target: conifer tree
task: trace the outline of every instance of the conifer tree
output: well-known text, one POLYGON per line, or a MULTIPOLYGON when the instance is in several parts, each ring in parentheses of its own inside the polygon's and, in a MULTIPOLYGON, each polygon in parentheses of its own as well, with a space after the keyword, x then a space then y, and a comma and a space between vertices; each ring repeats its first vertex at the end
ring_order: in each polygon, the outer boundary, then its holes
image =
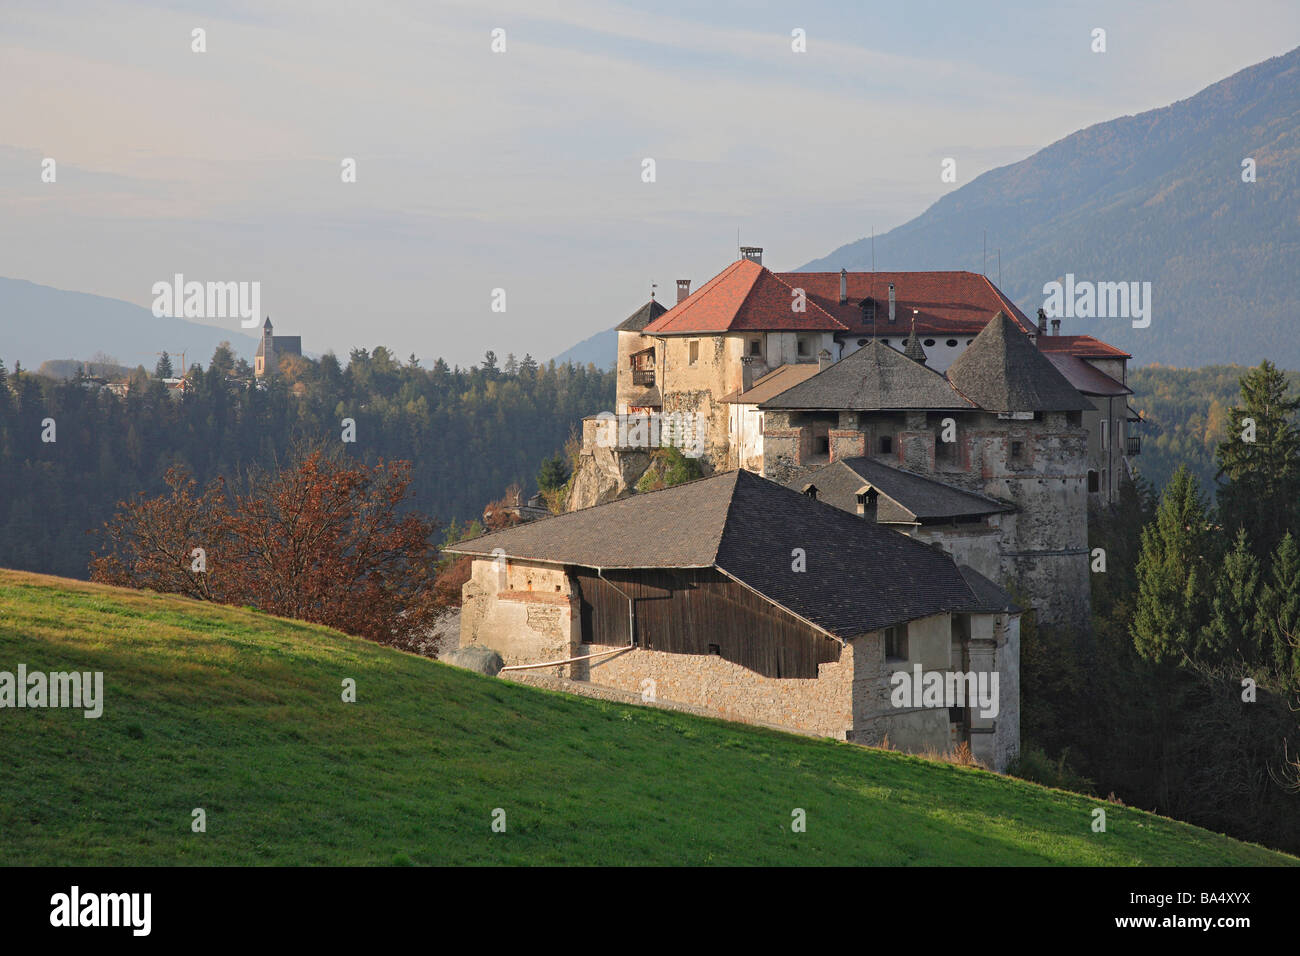
POLYGON ((1206 663, 1220 664, 1238 660, 1254 663, 1260 660, 1262 622, 1259 615, 1260 581, 1260 563, 1253 553, 1245 529, 1239 529, 1232 548, 1225 556, 1215 576, 1215 590, 1209 609, 1209 621, 1202 631, 1197 657, 1206 663))
POLYGON ((1223 525, 1230 533, 1244 526, 1259 557, 1268 557, 1286 532, 1300 533, 1300 432, 1293 420, 1300 403, 1300 397, 1289 397, 1286 377, 1267 359, 1240 379, 1242 406, 1230 408, 1229 437, 1218 446, 1218 502, 1223 525))
POLYGON ((168 353, 165 350, 161 355, 156 364, 154 375, 159 379, 174 378, 174 370, 168 353))
POLYGON ((1185 466, 1180 466, 1165 489, 1154 519, 1142 532, 1142 546, 1137 565, 1138 595, 1132 627, 1133 643, 1141 656, 1156 663, 1176 663, 1191 656, 1205 618, 1206 599, 1204 593, 1208 583, 1210 538, 1207 511, 1198 482, 1185 466))
POLYGON ((1294 691, 1300 689, 1300 550, 1294 536, 1288 533, 1282 539, 1272 557, 1271 565, 1264 580, 1260 602, 1263 653, 1271 657, 1285 686, 1294 691))

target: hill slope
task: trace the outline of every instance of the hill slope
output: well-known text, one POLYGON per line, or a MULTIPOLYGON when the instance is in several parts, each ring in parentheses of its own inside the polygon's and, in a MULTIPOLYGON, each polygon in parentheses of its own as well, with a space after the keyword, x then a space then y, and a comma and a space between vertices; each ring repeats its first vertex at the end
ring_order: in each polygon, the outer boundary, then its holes
POLYGON ((1089 831, 1094 800, 970 769, 667 712, 554 694, 475 675, 300 623, 180 599, 0 570, 0 670, 102 670, 106 701, 99 720, 68 710, 7 710, 0 742, 0 859, 9 864, 386 864, 390 863, 901 864, 1267 864, 1299 861, 1135 810, 1109 806, 1106 834, 1089 831), (790 832, 792 808, 807 810, 807 833, 790 832), (340 702, 341 681, 356 679, 357 703, 340 702), (207 813, 206 833, 190 832, 194 807, 207 813), (491 832, 493 809, 505 809, 507 832, 491 832))
MULTIPOLYGON (((1153 308, 1151 327, 1137 330, 1125 319, 1064 319, 1063 332, 1095 334, 1133 353, 1137 361, 1185 365, 1233 362, 1254 365, 1267 356, 1283 366, 1300 367, 1300 339, 1292 333, 1300 291, 1300 218, 1300 53, 1299 49, 1249 68, 1171 106, 1095 125, 1062 139, 1021 162, 990 171, 943 197, 918 218, 875 238, 875 262, 879 269, 983 269, 984 229, 988 237, 988 274, 997 281, 996 249, 1001 248, 1002 287, 1031 317, 1043 303, 1043 285, 1072 272, 1080 281, 1151 281, 1153 308), (1257 162, 1257 182, 1242 182, 1242 160, 1249 156, 1257 162)), ((871 267, 871 240, 862 238, 802 267, 804 271, 866 270, 871 267)))
POLYGON ((187 361, 206 364, 221 341, 229 340, 237 356, 252 360, 258 340, 240 328, 238 319, 227 320, 228 327, 214 327, 180 319, 155 317, 149 309, 125 301, 39 285, 27 281, 0 277, 0 357, 11 371, 18 360, 33 370, 44 361, 70 358, 88 360, 98 351, 111 356, 130 368, 142 365, 151 370, 157 360, 156 351, 169 351, 178 370, 180 353, 185 350, 187 361))

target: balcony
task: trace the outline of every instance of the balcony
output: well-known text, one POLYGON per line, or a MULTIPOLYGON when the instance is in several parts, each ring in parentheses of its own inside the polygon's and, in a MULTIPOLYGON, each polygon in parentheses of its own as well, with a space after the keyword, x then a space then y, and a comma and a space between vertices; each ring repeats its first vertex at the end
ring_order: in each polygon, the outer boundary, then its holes
POLYGON ((1140 454, 1141 444, 1141 436, 1127 436, 1127 447, 1126 454, 1130 457, 1136 456, 1140 454))
POLYGON ((651 368, 647 369, 632 369, 632 382, 634 386, 654 387, 656 381, 655 376, 655 369, 651 368))

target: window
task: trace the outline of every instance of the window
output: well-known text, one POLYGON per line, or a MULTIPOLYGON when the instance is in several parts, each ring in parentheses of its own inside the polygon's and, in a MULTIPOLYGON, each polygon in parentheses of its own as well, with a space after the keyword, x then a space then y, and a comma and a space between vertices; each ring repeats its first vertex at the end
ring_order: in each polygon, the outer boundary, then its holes
POLYGON ((828 436, 814 436, 814 454, 819 455, 829 455, 829 440, 828 436))
POLYGON ((862 302, 862 306, 865 318, 868 322, 874 321, 875 317, 875 306, 874 299, 870 297, 866 297, 862 302))
POLYGON ((958 346, 958 340, 954 339, 948 339, 945 344, 950 348, 954 348, 958 346))
POLYGON ((879 437, 879 454, 892 454, 892 436, 885 435, 879 437))
POLYGON ((1109 448, 1109 427, 1110 423, 1108 419, 1102 419, 1100 423, 1101 425, 1101 439, 1100 443, 1102 451, 1109 448))
POLYGON ((863 338, 857 340, 858 347, 863 347, 867 345, 868 339, 863 338))
POLYGON ((935 346, 936 342, 934 339, 925 339, 923 343, 925 347, 929 348, 935 346))
POLYGON ((908 642, 905 627, 901 626, 894 626, 885 629, 885 654, 887 659, 902 660, 907 660, 909 656, 908 651, 908 642))
POLYGON ((890 340, 886 338, 882 340, 882 344, 888 346, 890 345, 890 340))
POLYGON ((691 366, 697 366, 699 357, 699 342, 697 341, 690 341, 688 345, 688 364, 691 366))
POLYGON ((965 720, 965 707, 960 707, 954 706, 948 708, 949 714, 949 722, 955 724, 964 724, 965 720))
POLYGON ((1100 491, 1099 473, 1095 470, 1089 470, 1087 474, 1087 488, 1089 493, 1096 493, 1100 491))
POLYGON ((810 343, 808 339, 800 336, 797 341, 797 354, 800 356, 807 356, 811 354, 810 349, 810 343))
POLYGON ((763 353, 762 339, 752 339, 749 344, 749 355, 755 357, 762 357, 763 353))
POLYGON ((1010 455, 1012 460, 1016 460, 1017 461, 1023 459, 1023 441, 1012 441, 1010 455))
POLYGON ((715 656, 720 656, 720 647, 718 644, 710 643, 708 646, 708 654, 715 656))

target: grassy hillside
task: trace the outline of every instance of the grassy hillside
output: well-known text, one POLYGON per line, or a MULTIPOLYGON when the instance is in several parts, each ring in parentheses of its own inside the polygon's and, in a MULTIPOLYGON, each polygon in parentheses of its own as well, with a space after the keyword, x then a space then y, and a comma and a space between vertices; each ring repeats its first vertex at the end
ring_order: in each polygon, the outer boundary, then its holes
POLYGON ((1297 860, 1138 811, 1108 806, 1108 833, 1091 833, 1093 800, 965 768, 673 713, 552 694, 482 677, 303 624, 175 598, 0 570, 0 670, 102 670, 106 697, 103 716, 93 721, 72 710, 0 710, 0 861, 11 864, 444 864, 448 863, 769 864, 1276 864, 1297 860), (356 679, 357 703, 341 703, 341 681, 356 679), (207 812, 207 833, 191 833, 191 810, 207 812), (807 810, 807 832, 791 832, 792 809, 807 810), (493 808, 506 810, 507 832, 491 832, 493 808))

